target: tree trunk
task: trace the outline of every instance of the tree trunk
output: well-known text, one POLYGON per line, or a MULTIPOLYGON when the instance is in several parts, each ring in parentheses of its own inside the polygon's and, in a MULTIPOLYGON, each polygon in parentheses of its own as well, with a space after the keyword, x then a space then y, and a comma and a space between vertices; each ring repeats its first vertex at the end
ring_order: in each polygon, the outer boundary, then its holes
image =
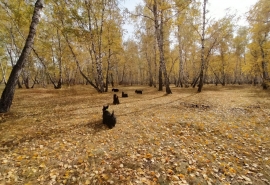
POLYGON ((154 43, 154 88, 156 88, 157 80, 157 67, 156 52, 156 43, 154 43))
POLYGON ((222 81, 222 86, 225 86, 226 81, 225 66, 225 62, 223 50, 221 48, 221 57, 222 67, 221 71, 222 81))
POLYGON ((179 55, 179 70, 178 79, 176 85, 176 87, 180 87, 179 86, 183 87, 183 82, 182 84, 183 76, 183 58, 182 54, 183 56, 182 47, 182 42, 180 34, 180 25, 178 25, 178 45, 179 49, 178 47, 179 55))
POLYGON ((79 62, 77 59, 76 55, 73 50, 67 36, 65 34, 64 37, 65 38, 69 48, 76 63, 77 67, 77 68, 82 76, 83 78, 84 79, 93 87, 100 93, 102 92, 98 87, 97 85, 96 85, 88 78, 87 77, 83 72, 80 67, 79 62))
POLYGON ((200 74, 198 77, 194 78, 194 80, 192 84, 192 86, 194 89, 200 77, 200 74))
POLYGON ((62 80, 63 82, 62 77, 62 49, 61 40, 58 28, 57 31, 58 44, 59 50, 58 58, 59 66, 59 78, 58 83, 56 89, 61 89, 62 85, 62 80))
POLYGON ((262 45, 260 45, 262 60, 262 64, 261 62, 262 67, 262 71, 263 75, 262 73, 263 77, 262 75, 263 79, 262 86, 264 90, 268 89, 269 85, 267 84, 268 78, 268 63, 266 61, 265 57, 265 53, 263 49, 262 45))
POLYGON ((153 77, 151 63, 151 59, 148 55, 147 50, 146 53, 145 53, 148 66, 149 76, 149 86, 152 87, 153 85, 153 77))
POLYGON ((201 46, 201 68, 199 77, 200 79, 199 83, 198 92, 201 92, 202 90, 204 79, 204 75, 205 59, 204 51, 205 47, 204 45, 205 37, 205 28, 206 20, 205 22, 206 17, 205 19, 206 13, 206 4, 207 0, 204 0, 203 11, 203 25, 202 29, 201 46))
POLYGON ((109 52, 109 56, 107 60, 107 68, 106 73, 105 88, 105 92, 108 92, 109 76, 109 72, 111 65, 110 66, 111 62, 111 57, 112 53, 111 55, 111 50, 110 48, 108 54, 109 52))
POLYGON ((113 88, 114 86, 113 74, 111 72, 111 84, 113 88))
MULTIPOLYGON (((62 67, 61 67, 60 68, 60 73, 59 75, 60 77, 56 86, 56 83, 48 71, 47 67, 44 62, 42 58, 38 55, 37 51, 33 48, 32 49, 32 50, 36 56, 39 60, 43 67, 44 67, 45 73, 49 78, 50 81, 53 85, 55 89, 60 89, 62 84, 62 67)), ((45 85, 43 82, 43 86, 45 87, 45 85)), ((60 63, 60 67, 61 65, 60 63)))
POLYGON ((121 80, 119 83, 119 85, 122 85, 124 83, 125 73, 126 62, 123 67, 123 70, 121 80))
POLYGON ((23 88, 19 79, 19 77, 17 83, 19 89, 23 88))
POLYGON ((26 42, 21 54, 16 64, 13 68, 6 86, 2 94, 0 102, 0 113, 4 113, 9 111, 13 100, 15 91, 15 87, 18 81, 18 79, 25 64, 25 62, 31 50, 36 32, 37 26, 39 22, 40 18, 40 14, 43 7, 43 0, 37 0, 35 4, 35 6, 28 36, 26 40, 26 42))
POLYGON ((160 62, 159 71, 158 79, 159 81, 159 86, 158 91, 162 91, 163 90, 163 86, 162 73, 162 69, 161 64, 160 62))
POLYGON ((7 84, 6 77, 7 65, 6 63, 5 70, 3 67, 1 61, 0 64, 2 72, 2 79, 3 77, 2 81, 3 79, 5 86, 7 84))
POLYGON ((157 2, 158 1, 154 0, 153 8, 155 27, 155 32, 158 45, 159 51, 160 60, 160 64, 164 77, 166 89, 166 93, 169 94, 173 93, 172 92, 169 86, 169 79, 167 73, 165 61, 164 54, 164 49, 163 32, 163 16, 161 11, 160 20, 158 20, 157 2))
POLYGON ((26 88, 26 89, 30 89, 29 82, 29 76, 26 76, 24 79, 24 84, 26 88))

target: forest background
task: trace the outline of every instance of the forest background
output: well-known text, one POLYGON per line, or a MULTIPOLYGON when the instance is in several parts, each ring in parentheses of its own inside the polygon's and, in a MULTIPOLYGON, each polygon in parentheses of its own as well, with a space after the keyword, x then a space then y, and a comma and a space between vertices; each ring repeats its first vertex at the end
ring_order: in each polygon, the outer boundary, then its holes
POLYGON ((70 1, 66 0, 53 1, 49 0, 27 0, 11 1, 5 0, 0 2, 0 30, 1 88, 3 92, 0 102, 0 165, 0 184, 270 184, 269 119, 269 58, 270 2, 266 0, 258 0, 249 10, 246 15, 247 25, 238 25, 238 17, 229 11, 221 18, 211 18, 207 9, 208 1, 182 0, 146 0, 133 11, 120 8, 121 1, 101 0, 70 1), (109 111, 114 110, 118 121, 115 128, 109 130, 102 123, 102 108, 103 104, 110 104, 109 111), (111 86, 129 94, 128 98, 119 97, 121 103, 113 106, 111 86), (128 20, 134 23, 134 37, 125 39, 123 26, 128 20), (13 108, 9 111, 15 89, 13 108), (144 94, 134 94, 138 87, 144 94), (162 91, 166 86, 166 94, 162 91))
MULTIPOLYGON (((99 92, 104 92, 108 90, 108 84, 115 86, 119 85, 146 84, 150 86, 159 86, 157 90, 162 90, 162 86, 166 85, 166 92, 169 93, 168 84, 174 84, 181 87, 206 83, 219 84, 240 84, 245 83, 262 84, 264 89, 268 89, 269 57, 269 2, 264 0, 259 1, 250 8, 245 17, 248 24, 244 25, 238 25, 239 18, 230 10, 222 18, 214 18, 209 15, 206 4, 200 1, 155 1, 145 1, 137 6, 133 12, 123 8, 121 1, 103 1, 99 2, 91 1, 79 2, 60 1, 56 2, 46 1, 43 11, 32 51, 28 57, 18 81, 18 86, 24 85, 28 88, 33 87, 37 84, 44 87, 48 84, 53 84, 55 88, 61 88, 62 84, 72 85, 77 84, 90 84, 99 92), (123 25, 132 20, 134 24, 134 36, 123 40, 124 32, 123 25)), ((33 9, 33 1, 5 2, 1 3, 1 66, 1 81, 6 83, 11 70, 19 58, 27 36, 33 9)))

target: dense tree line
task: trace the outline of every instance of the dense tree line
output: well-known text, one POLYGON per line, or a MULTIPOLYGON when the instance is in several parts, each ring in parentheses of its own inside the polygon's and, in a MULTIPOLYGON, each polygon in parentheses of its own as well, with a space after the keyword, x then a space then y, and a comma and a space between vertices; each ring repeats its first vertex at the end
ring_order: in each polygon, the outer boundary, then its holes
MULTIPOLYGON (((269 85, 269 54, 270 43, 269 39, 270 23, 270 2, 266 0, 259 0, 249 11, 246 18, 248 22, 248 26, 238 26, 236 16, 229 12, 220 19, 211 18, 207 12, 207 0, 144 0, 142 4, 137 6, 133 13, 120 8, 122 1, 118 0, 96 0, 74 1, 60 0, 56 1, 46 0, 44 6, 36 32, 35 41, 31 47, 16 81, 18 87, 32 88, 36 85, 44 87, 52 83, 55 89, 59 89, 63 85, 88 84, 100 92, 107 92, 109 86, 141 84, 146 84, 156 87, 162 91, 164 86, 167 93, 171 93, 170 83, 180 87, 186 87, 199 85, 199 93, 204 83, 223 84, 241 84, 245 83, 262 84, 263 88, 267 89, 269 85), (132 20, 136 28, 134 37, 127 40, 122 39, 125 32, 122 27, 127 19, 132 20)), ((12 70, 17 66, 24 49, 27 39, 36 1, 32 0, 28 1, 23 0, 9 1, 3 0, 0 4, 0 37, 2 41, 0 45, 0 54, 1 64, 0 79, 2 83, 7 84, 12 70)))

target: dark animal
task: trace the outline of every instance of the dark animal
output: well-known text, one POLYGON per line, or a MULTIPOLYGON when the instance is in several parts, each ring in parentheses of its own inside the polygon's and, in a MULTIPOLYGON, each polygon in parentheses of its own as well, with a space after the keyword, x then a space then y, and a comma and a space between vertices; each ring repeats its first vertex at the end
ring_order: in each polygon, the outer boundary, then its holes
POLYGON ((112 91, 115 92, 119 92, 119 89, 117 89, 113 88, 112 91))
POLYGON ((116 123, 116 117, 114 116, 114 112, 113 110, 112 114, 107 110, 109 106, 108 104, 107 106, 103 106, 103 124, 107 125, 111 130, 115 125, 116 123))
POLYGON ((123 91, 122 93, 122 97, 128 97, 128 94, 125 94, 123 91))
POLYGON ((142 90, 135 90, 135 93, 140 94, 142 94, 142 90))
POLYGON ((118 96, 115 94, 113 96, 113 103, 114 105, 119 104, 120 104, 118 96))

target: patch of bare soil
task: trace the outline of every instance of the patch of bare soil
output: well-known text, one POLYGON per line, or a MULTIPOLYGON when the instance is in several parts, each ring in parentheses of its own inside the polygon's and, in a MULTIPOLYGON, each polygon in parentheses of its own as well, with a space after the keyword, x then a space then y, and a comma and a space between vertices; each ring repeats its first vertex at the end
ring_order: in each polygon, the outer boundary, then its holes
POLYGON ((11 112, 1 115, 0 120, 0 184, 118 184, 145 184, 149 185, 162 184, 270 184, 270 93, 252 86, 229 86, 225 87, 205 86, 202 93, 196 93, 196 89, 178 88, 172 87, 173 94, 168 95, 149 87, 119 87, 120 105, 112 105, 114 91, 98 94, 88 86, 76 86, 59 90, 49 89, 17 89, 11 112), (109 111, 114 111, 117 118, 116 128, 108 129, 102 122, 102 107, 106 104, 110 104, 109 111), (122 91, 129 94, 129 98, 121 98, 122 91), (136 94, 134 89, 143 89, 143 94, 136 94))

